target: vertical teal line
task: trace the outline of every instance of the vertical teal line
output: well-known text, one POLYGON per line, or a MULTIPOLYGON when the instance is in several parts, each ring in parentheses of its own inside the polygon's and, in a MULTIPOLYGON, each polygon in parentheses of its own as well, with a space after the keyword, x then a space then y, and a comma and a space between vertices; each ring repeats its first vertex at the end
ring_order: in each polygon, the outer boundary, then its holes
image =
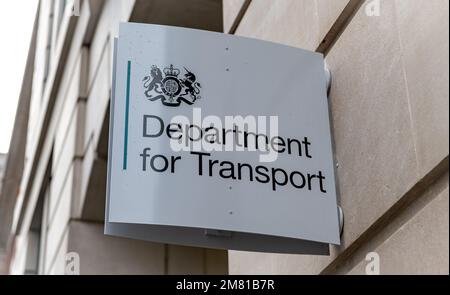
POLYGON ((123 170, 127 170, 127 162, 128 142, 128 131, 129 113, 129 109, 130 91, 131 71, 131 61, 128 61, 127 72, 127 82, 126 97, 125 114, 125 118, 124 145, 123 166, 123 170))

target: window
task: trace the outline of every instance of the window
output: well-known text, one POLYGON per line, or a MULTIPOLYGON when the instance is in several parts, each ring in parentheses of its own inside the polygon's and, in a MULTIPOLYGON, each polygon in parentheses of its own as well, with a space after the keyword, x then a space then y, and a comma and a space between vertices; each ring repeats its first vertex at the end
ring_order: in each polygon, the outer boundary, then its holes
POLYGON ((50 190, 50 169, 52 161, 52 157, 51 156, 42 187, 34 212, 28 234, 28 241, 24 274, 29 275, 45 274, 45 257, 48 227, 48 205, 50 190))
POLYGON ((52 0, 51 3, 48 16, 47 33, 47 39, 45 51, 44 71, 43 74, 43 85, 42 90, 44 93, 46 83, 47 83, 48 78, 50 69, 51 59, 50 59, 52 51, 53 45, 52 47, 53 34, 54 12, 55 0, 52 0))
POLYGON ((41 268, 42 270, 43 255, 45 247, 44 247, 43 243, 45 240, 45 231, 46 233, 44 218, 45 212, 44 208, 45 200, 45 194, 39 197, 32 220, 28 235, 28 242, 26 260, 25 271, 25 275, 36 275, 42 273, 41 268))

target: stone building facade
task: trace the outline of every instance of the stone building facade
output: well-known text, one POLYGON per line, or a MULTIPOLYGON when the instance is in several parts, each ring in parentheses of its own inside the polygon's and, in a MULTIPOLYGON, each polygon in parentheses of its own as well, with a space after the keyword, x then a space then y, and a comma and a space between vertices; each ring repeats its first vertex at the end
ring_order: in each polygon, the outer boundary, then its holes
POLYGON ((41 0, 25 76, 18 113, 24 117, 15 125, 13 139, 24 144, 24 151, 12 151, 6 172, 19 166, 20 181, 12 181, 3 187, 0 199, 0 261, 3 273, 60 274, 67 272, 67 253, 76 253, 80 260, 80 273, 86 274, 365 274, 369 259, 376 252, 381 274, 449 273, 448 187, 449 121, 449 43, 448 39, 449 5, 447 0, 252 0, 83 0, 75 10, 69 1, 41 0), (165 24, 210 30, 276 42, 323 53, 332 76, 329 99, 337 169, 338 201, 345 214, 341 247, 331 246, 331 256, 293 255, 216 250, 160 244, 103 236, 109 110, 111 89, 113 37, 117 36, 119 21, 165 24))
POLYGON ((1 187, 3 180, 3 176, 6 164, 7 155, 5 154, 0 153, 0 190, 1 192, 1 187))
POLYGON ((235 274, 253 273, 296 274, 365 274, 367 253, 374 252, 379 254, 381 274, 449 273, 448 250, 449 239, 448 224, 448 132, 449 120, 448 33, 449 1, 394 0, 377 1, 321 0, 289 0, 279 1, 255 0, 248 2, 235 0, 224 6, 226 28, 231 28, 236 35, 268 40, 324 53, 332 76, 332 82, 329 99, 337 165, 339 200, 344 212, 345 221, 341 247, 331 247, 331 256, 325 257, 249 253, 229 251, 229 272, 235 274), (239 6, 243 3, 249 7, 239 14, 239 6))

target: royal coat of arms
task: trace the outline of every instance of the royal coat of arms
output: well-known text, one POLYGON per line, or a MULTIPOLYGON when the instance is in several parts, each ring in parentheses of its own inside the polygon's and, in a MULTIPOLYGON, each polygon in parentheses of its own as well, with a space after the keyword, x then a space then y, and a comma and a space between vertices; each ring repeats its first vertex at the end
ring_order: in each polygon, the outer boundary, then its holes
POLYGON ((149 76, 144 77, 143 84, 145 90, 144 95, 151 101, 155 101, 160 100, 163 105, 174 107, 180 106, 182 102, 192 106, 196 100, 201 98, 200 91, 201 86, 199 82, 197 82, 195 74, 184 67, 185 73, 183 78, 179 78, 181 71, 172 65, 165 68, 162 72, 156 65, 152 65, 149 76))

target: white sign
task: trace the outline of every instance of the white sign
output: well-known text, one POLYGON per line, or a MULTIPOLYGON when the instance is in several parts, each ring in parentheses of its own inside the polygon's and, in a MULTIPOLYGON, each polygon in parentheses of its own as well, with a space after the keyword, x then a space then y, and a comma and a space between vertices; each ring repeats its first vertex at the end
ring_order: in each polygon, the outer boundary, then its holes
POLYGON ((128 23, 121 25, 115 50, 108 172, 108 189, 105 233, 161 242, 230 249, 295 253, 327 254, 329 244, 340 244, 335 181, 323 55, 278 44, 218 33, 166 26, 128 23))

